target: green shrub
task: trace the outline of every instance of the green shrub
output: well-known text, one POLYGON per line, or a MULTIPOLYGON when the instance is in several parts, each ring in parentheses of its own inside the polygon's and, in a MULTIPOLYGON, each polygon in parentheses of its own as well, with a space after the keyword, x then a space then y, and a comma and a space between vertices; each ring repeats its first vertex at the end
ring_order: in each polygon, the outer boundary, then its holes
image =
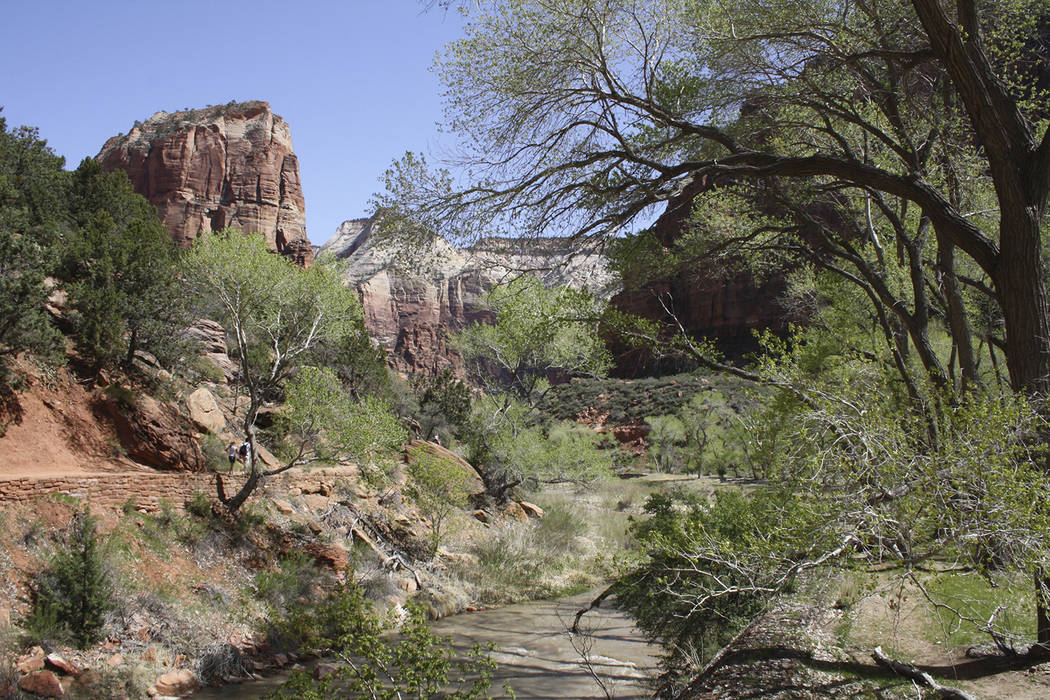
POLYGON ((216 435, 209 433, 203 436, 201 440, 201 447, 204 454, 206 464, 209 469, 216 472, 226 472, 230 470, 227 447, 220 438, 216 435))
POLYGON ((255 578, 255 595, 276 610, 282 610, 285 606, 305 597, 318 577, 318 572, 312 558, 301 552, 292 551, 282 556, 275 570, 260 571, 255 578))
POLYGON ((491 684, 495 663, 476 645, 465 662, 454 663, 450 641, 431 633, 422 609, 412 605, 396 639, 385 634, 388 628, 382 616, 376 613, 358 586, 343 586, 317 606, 298 606, 275 631, 284 643, 293 643, 298 648, 354 660, 353 665, 343 666, 333 675, 317 681, 303 672, 294 672, 285 685, 269 697, 274 700, 321 700, 332 697, 371 697, 375 698, 418 697, 482 698, 491 684))
POLYGON ((585 531, 586 525, 583 519, 568 510, 560 508, 548 508, 545 512, 544 517, 535 524, 534 539, 543 548, 560 553, 567 553, 572 550, 574 539, 585 531))
POLYGON ((32 608, 25 622, 26 634, 34 641, 40 642, 48 640, 68 641, 83 649, 99 638, 105 614, 113 607, 112 585, 103 552, 98 543, 95 519, 84 510, 75 512, 70 528, 67 548, 56 553, 45 568, 34 576, 31 584, 32 608))
POLYGON ((102 391, 104 395, 114 400, 124 408, 129 410, 135 407, 137 400, 135 393, 131 389, 115 384, 111 384, 102 391))
POLYGON ((187 512, 201 518, 206 518, 210 516, 212 512, 212 503, 205 493, 197 489, 191 499, 185 505, 187 512))

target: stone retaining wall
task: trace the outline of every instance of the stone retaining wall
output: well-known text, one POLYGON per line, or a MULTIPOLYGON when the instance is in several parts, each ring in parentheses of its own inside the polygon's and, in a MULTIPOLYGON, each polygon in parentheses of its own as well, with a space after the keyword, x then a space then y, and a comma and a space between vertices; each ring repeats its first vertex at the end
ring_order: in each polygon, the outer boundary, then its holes
MULTIPOLYGON (((53 494, 63 494, 87 500, 96 505, 119 506, 131 500, 135 508, 153 512, 159 510, 162 498, 180 510, 199 491, 214 500, 216 492, 215 473, 159 472, 129 472, 84 476, 0 479, 0 505, 29 502, 53 494)), ((309 471, 293 470, 265 480, 260 490, 272 485, 279 485, 283 487, 297 486, 304 492, 322 492, 331 489, 336 481, 350 476, 355 470, 334 468, 309 471)), ((247 476, 242 472, 222 475, 226 495, 233 495, 243 484, 247 476)))

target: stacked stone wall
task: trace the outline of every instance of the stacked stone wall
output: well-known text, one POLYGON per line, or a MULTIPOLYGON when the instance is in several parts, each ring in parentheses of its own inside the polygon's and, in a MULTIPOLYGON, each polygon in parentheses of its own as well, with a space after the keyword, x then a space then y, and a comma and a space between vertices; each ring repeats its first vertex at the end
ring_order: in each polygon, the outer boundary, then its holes
MULTIPOLYGON (((122 473, 56 477, 0 479, 0 506, 15 503, 26 503, 55 494, 62 494, 85 500, 95 505, 119 506, 129 502, 134 508, 154 512, 159 510, 161 501, 167 501, 180 510, 198 491, 213 499, 216 492, 215 473, 158 472, 124 472, 122 473)), ((351 470, 335 469, 324 469, 307 472, 295 470, 265 480, 262 491, 272 486, 297 487, 304 492, 322 492, 330 490, 336 481, 351 474, 351 470)), ((236 492, 244 483, 246 476, 243 472, 222 475, 225 492, 230 495, 236 492)))

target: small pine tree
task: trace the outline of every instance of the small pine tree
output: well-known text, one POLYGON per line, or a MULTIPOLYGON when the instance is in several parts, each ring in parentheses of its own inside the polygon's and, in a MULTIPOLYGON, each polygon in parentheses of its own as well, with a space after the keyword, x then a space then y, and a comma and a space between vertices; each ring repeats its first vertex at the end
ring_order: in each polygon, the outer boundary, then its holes
POLYGON ((44 570, 37 574, 32 586, 33 606, 25 625, 29 635, 37 638, 58 637, 73 642, 78 648, 84 648, 98 640, 105 614, 113 607, 112 587, 103 552, 99 546, 95 519, 82 509, 75 513, 71 524, 68 545, 65 550, 57 552, 44 570))

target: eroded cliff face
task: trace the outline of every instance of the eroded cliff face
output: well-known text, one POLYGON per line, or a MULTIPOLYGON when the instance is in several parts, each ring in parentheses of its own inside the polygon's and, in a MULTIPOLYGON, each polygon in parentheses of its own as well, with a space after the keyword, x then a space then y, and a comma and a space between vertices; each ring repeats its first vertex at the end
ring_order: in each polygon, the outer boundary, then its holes
MULTIPOLYGON (((789 322, 803 320, 789 317, 777 301, 785 292, 785 279, 783 273, 774 273, 759 282, 746 270, 694 267, 636 288, 622 290, 611 298, 610 303, 622 311, 661 322, 673 330, 679 322, 692 337, 709 339, 732 361, 759 350, 754 331, 769 329, 778 334, 785 334, 789 322)), ((664 246, 670 246, 685 232, 695 196, 718 183, 699 179, 688 185, 679 196, 670 200, 665 211, 653 225, 656 239, 664 246)), ((681 371, 679 361, 657 358, 648 350, 626 345, 611 337, 608 342, 615 358, 615 376, 632 377, 681 371)))
POLYGON ((176 241, 186 246, 202 233, 229 226, 265 236, 271 249, 305 265, 313 259, 313 251, 305 232, 305 208, 296 155, 293 150, 289 126, 281 117, 273 114, 267 102, 253 101, 174 113, 158 112, 143 123, 137 123, 128 134, 109 138, 97 157, 105 170, 125 169, 135 190, 156 206, 159 216, 176 241))
POLYGON ((347 261, 350 279, 360 293, 367 327, 372 336, 386 349, 393 367, 404 373, 436 373, 447 367, 462 369, 462 358, 450 342, 451 334, 476 321, 492 320, 491 313, 481 304, 481 297, 496 285, 524 272, 538 275, 547 285, 568 285, 586 290, 607 299, 615 289, 614 279, 601 255, 592 252, 569 255, 564 243, 552 238, 538 241, 488 241, 468 250, 457 249, 441 239, 434 240, 426 250, 412 250, 412 262, 404 263, 403 251, 375 244, 371 218, 345 221, 320 250, 347 261))

